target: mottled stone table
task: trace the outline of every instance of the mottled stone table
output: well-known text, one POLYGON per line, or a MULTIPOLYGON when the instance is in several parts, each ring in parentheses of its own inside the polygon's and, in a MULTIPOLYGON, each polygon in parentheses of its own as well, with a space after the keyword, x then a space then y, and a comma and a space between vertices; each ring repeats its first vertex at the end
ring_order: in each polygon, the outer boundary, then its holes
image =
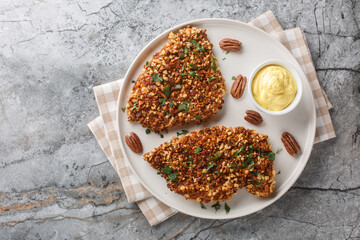
POLYGON ((86 1, 56 0, 1 0, 0 5, 0 239, 146 239, 150 238, 209 239, 360 239, 360 97, 360 1, 285 1, 259 1, 255 2, 217 1, 146 1, 96 0, 86 1), (331 112, 337 138, 315 145, 306 169, 296 183, 280 200, 261 211, 246 217, 224 221, 203 220, 179 214, 160 224, 151 228, 135 204, 128 204, 117 175, 102 152, 86 124, 98 115, 92 87, 122 77, 138 52, 152 39, 167 28, 187 20, 210 17, 229 18, 247 22, 270 8, 284 28, 300 27, 306 34, 320 82, 334 106, 331 112))

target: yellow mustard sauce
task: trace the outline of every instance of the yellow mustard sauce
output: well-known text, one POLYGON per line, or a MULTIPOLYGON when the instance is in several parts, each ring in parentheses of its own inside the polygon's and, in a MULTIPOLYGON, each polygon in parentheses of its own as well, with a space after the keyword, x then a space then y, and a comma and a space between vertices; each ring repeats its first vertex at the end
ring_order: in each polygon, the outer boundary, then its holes
POLYGON ((275 111, 280 111, 286 108, 294 99, 296 95, 297 91, 297 85, 295 79, 289 70, 281 66, 277 65, 267 65, 259 70, 256 74, 252 82, 252 91, 254 98, 259 105, 264 108, 268 110, 275 111))

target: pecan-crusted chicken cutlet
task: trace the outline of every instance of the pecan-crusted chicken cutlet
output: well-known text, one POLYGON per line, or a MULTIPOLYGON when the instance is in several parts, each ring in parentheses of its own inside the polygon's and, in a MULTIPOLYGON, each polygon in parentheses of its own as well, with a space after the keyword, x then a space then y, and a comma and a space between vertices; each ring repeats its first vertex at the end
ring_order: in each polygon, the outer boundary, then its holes
POLYGON ((153 56, 152 60, 146 63, 142 72, 137 79, 129 97, 126 111, 129 116, 129 122, 135 121, 139 123, 144 127, 156 132, 166 131, 175 126, 181 125, 192 122, 200 123, 214 117, 217 112, 222 108, 226 89, 224 80, 218 67, 217 62, 213 54, 212 46, 207 37, 206 30, 202 30, 195 27, 188 27, 181 29, 175 34, 171 32, 169 35, 169 40, 163 48, 153 56))
POLYGON ((275 176, 274 163, 275 156, 269 143, 267 135, 260 134, 253 130, 246 129, 242 127, 229 128, 220 126, 195 131, 181 138, 174 137, 170 142, 166 142, 150 152, 144 155, 144 159, 149 162, 152 167, 158 170, 162 177, 168 181, 168 187, 173 191, 184 196, 187 199, 191 199, 203 203, 229 200, 238 189, 245 187, 247 191, 257 196, 267 196, 273 192, 275 182, 272 178, 275 176))

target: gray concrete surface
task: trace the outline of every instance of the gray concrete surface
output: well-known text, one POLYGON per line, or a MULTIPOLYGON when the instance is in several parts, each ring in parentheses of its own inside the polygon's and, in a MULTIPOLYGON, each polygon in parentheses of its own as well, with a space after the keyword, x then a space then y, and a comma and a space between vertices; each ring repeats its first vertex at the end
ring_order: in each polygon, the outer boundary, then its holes
POLYGON ((179 1, 61 0, 1 0, 0 5, 0 239, 241 239, 360 239, 360 39, 360 1, 285 1, 193 1, 189 0, 179 1), (230 18, 247 22, 270 8, 285 29, 299 27, 304 29, 321 84, 335 108, 330 111, 338 138, 315 145, 306 169, 296 183, 279 201, 263 210, 246 217, 224 221, 203 220, 179 214, 151 229, 136 204, 128 204, 116 174, 102 152, 86 124, 98 115, 92 87, 122 77, 134 58, 147 42, 169 27, 188 20, 209 17, 230 18))

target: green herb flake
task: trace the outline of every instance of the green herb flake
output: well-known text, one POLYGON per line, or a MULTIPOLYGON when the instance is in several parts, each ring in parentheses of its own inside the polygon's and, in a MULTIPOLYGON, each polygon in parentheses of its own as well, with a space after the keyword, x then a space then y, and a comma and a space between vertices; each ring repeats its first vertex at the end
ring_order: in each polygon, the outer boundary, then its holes
POLYGON ((175 87, 175 89, 181 89, 182 88, 180 84, 177 84, 175 87))
POLYGON ((177 132, 177 136, 184 135, 186 135, 188 132, 188 130, 182 130, 179 132, 177 132))
POLYGON ((150 134, 151 132, 151 130, 149 129, 147 129, 145 130, 146 134, 150 134))
POLYGON ((282 148, 280 149, 278 149, 275 154, 279 154, 282 150, 282 148))
POLYGON ((156 82, 161 82, 164 80, 160 77, 159 77, 158 73, 156 73, 152 75, 151 80, 151 81, 156 82))
POLYGON ((230 52, 228 51, 225 53, 228 54, 230 52))
POLYGON ((234 76, 232 76, 232 80, 235 80, 237 78, 234 76))
POLYGON ((159 137, 164 138, 164 135, 162 134, 159 135, 161 136, 159 137))
POLYGON ((211 67, 215 73, 217 71, 215 62, 217 61, 212 57, 211 56, 212 62, 211 67))
POLYGON ((226 202, 224 206, 225 208, 226 214, 228 214, 229 213, 231 209, 227 204, 226 202))
POLYGON ((132 110, 136 110, 139 108, 137 106, 138 102, 134 102, 133 105, 134 106, 130 109, 132 110))
POLYGON ((165 103, 167 99, 167 97, 163 97, 165 98, 160 98, 159 100, 161 104, 161 105, 165 105, 165 103))
POLYGON ((184 54, 181 54, 179 58, 180 58, 181 61, 184 57, 184 54))
POLYGON ((135 80, 130 81, 133 83, 134 83, 137 81, 135 80))
POLYGON ((147 60, 146 65, 147 66, 149 66, 149 62, 147 60))
POLYGON ((205 209, 206 211, 206 208, 204 204, 202 203, 200 203, 201 209, 205 209))
POLYGON ((214 79, 215 79, 217 78, 213 76, 209 76, 211 77, 208 77, 208 81, 210 82, 214 79))
POLYGON ((178 176, 178 172, 176 171, 175 171, 169 175, 169 180, 173 182, 177 182, 178 181, 177 176, 178 176))
POLYGON ((277 174, 278 175, 282 174, 281 173, 280 169, 277 174))
POLYGON ((178 108, 180 111, 188 111, 190 109, 190 105, 186 100, 185 102, 179 105, 178 108))
POLYGON ((196 41, 192 39, 191 39, 188 41, 198 49, 196 50, 200 50, 198 51, 204 52, 205 50, 203 46, 201 45, 196 41))
POLYGON ((225 58, 221 59, 223 60, 227 59, 225 58))
POLYGON ((275 153, 272 152, 268 154, 269 158, 269 160, 275 160, 275 153))
POLYGON ((164 174, 168 175, 171 174, 172 170, 167 164, 163 169, 162 169, 164 174))
POLYGON ((195 66, 194 64, 189 64, 189 67, 190 65, 193 69, 197 70, 200 70, 200 68, 195 66))
POLYGON ((214 174, 218 174, 222 175, 222 173, 218 171, 214 171, 214 174))
POLYGON ((207 166, 206 172, 210 170, 214 165, 213 161, 211 164, 207 166))
POLYGON ((124 113, 126 108, 124 107, 123 107, 121 109, 124 113))
POLYGON ((197 154, 198 154, 203 150, 199 147, 198 146, 195 152, 197 154))
POLYGON ((164 113, 169 116, 170 116, 170 113, 165 110, 164 109, 164 113))
POLYGON ((169 104, 169 107, 172 108, 174 104, 174 102, 172 100, 169 104))
POLYGON ((217 203, 211 206, 211 207, 215 208, 216 213, 221 207, 219 200, 217 203))
POLYGON ((166 88, 165 86, 164 93, 166 97, 169 97, 171 93, 170 88, 168 85, 166 88))
POLYGON ((195 118, 200 120, 202 118, 200 116, 196 115, 195 114, 195 118))
POLYGON ((189 51, 189 50, 185 45, 184 48, 184 54, 187 55, 187 54, 189 51))
POLYGON ((216 160, 217 159, 221 156, 221 153, 218 151, 217 151, 214 156, 215 156, 216 160))

